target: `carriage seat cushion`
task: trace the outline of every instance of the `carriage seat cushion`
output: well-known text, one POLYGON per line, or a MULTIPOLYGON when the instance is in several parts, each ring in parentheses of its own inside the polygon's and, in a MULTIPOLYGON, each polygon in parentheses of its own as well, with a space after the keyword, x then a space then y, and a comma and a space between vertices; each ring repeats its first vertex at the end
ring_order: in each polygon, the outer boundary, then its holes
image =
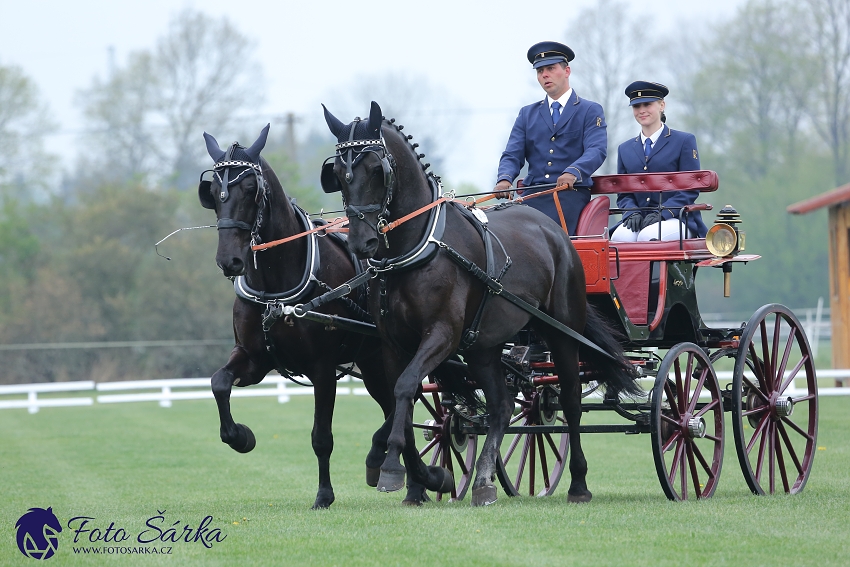
POLYGON ((604 194, 696 190, 703 192, 709 192, 717 190, 719 186, 717 173, 709 170, 691 171, 606 175, 593 177, 592 194, 604 194))
POLYGON ((609 219, 609 199, 605 196, 601 196, 593 199, 584 207, 579 217, 576 230, 576 236, 581 236, 600 235, 605 234, 608 227, 609 219))

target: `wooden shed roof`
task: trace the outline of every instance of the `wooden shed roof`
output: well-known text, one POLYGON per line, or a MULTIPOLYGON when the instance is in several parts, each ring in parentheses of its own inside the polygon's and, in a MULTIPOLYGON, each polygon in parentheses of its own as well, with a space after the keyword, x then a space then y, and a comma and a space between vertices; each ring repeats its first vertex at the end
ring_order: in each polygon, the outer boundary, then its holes
POLYGON ((788 206, 786 210, 792 214, 805 214, 821 208, 836 205, 850 201, 850 183, 803 201, 788 206))

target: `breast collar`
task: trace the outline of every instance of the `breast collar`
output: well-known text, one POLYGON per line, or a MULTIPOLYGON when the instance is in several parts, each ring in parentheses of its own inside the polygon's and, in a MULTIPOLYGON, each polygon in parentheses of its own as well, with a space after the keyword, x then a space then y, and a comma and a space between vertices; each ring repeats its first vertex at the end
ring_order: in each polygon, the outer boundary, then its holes
MULTIPOLYGON (((248 286, 246 276, 239 276, 234 279, 234 290, 237 296, 245 300, 255 303, 265 305, 276 303, 288 305, 302 302, 312 292, 317 280, 316 273, 320 267, 320 257, 317 233, 312 233, 306 238, 307 246, 307 260, 301 282, 293 289, 283 292, 270 293, 259 290, 255 290, 248 286)), ((312 224, 307 214, 300 207, 293 205, 296 215, 304 228, 308 230, 312 229, 312 224)))
MULTIPOLYGON (((437 243, 441 240, 445 229, 446 217, 445 211, 446 201, 430 210, 427 228, 420 242, 409 251, 395 258, 377 260, 369 258, 368 263, 371 269, 376 272, 397 271, 403 271, 415 268, 430 262, 436 255, 439 248, 437 243)), ((442 186, 438 178, 428 174, 427 178, 432 189, 433 197, 432 202, 442 197, 442 186)))

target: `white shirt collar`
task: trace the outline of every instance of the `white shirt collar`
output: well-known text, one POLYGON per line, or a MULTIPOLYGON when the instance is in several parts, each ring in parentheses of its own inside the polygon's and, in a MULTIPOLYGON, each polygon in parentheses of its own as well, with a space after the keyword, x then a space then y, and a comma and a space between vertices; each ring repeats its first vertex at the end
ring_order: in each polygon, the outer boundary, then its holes
MULTIPOLYGON (((661 127, 650 136, 648 137, 651 141, 653 146, 654 146, 664 129, 665 125, 666 124, 662 123, 661 127)), ((647 138, 642 131, 640 136, 641 142, 644 145, 647 138)))
MULTIPOLYGON (((561 109, 565 108, 569 100, 572 95, 573 89, 569 88, 559 99, 555 99, 561 104, 561 109)), ((547 93, 546 98, 550 113, 552 113, 552 104, 554 100, 550 98, 547 93)))

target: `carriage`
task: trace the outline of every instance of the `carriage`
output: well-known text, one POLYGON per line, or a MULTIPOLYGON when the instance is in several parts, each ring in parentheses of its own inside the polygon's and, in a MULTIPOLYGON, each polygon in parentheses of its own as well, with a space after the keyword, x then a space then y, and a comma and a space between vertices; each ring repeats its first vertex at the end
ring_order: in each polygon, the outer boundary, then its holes
MULTIPOLYGON (((711 171, 595 176, 594 197, 582 213, 572 241, 583 261, 588 297, 627 337, 626 353, 642 380, 653 381, 646 398, 600 396, 594 370, 583 365, 583 412, 599 412, 618 417, 617 423, 581 425, 582 433, 649 434, 658 478, 665 495, 672 500, 712 497, 717 487, 721 471, 729 414, 738 460, 747 484, 754 494, 801 492, 809 478, 816 446, 818 404, 814 363, 804 329, 793 313, 783 305, 769 304, 757 310, 747 322, 732 328, 711 328, 700 318, 695 282, 698 267, 714 267, 724 271, 724 294, 729 296, 732 265, 760 258, 745 254, 745 234, 736 211, 728 205, 720 211, 706 238, 634 243, 612 242, 606 238, 610 215, 622 212, 609 207, 608 195, 626 192, 693 190, 710 193, 718 188, 717 175, 711 171), (716 368, 732 368, 732 379, 721 383, 717 376, 716 368)), ((569 429, 560 412, 557 375, 548 353, 522 332, 515 343, 506 345, 502 361, 516 408, 501 448, 498 478, 507 495, 547 496, 555 492, 568 461, 569 429)), ((436 498, 463 499, 473 477, 477 437, 487 433, 487 417, 458 402, 434 380, 427 381, 418 399, 421 419, 415 424, 425 438, 422 456, 455 472, 456 488, 449 494, 438 494, 436 498)), ((681 215, 712 208, 708 204, 686 206, 681 215)))
MULTIPOLYGON (((650 433, 657 474, 665 495, 672 500, 710 497, 716 490, 722 466, 728 413, 738 457, 747 484, 754 493, 801 492, 809 476, 816 447, 818 408, 814 362, 803 328, 791 310, 768 303, 740 326, 713 329, 701 319, 694 280, 699 267, 721 268, 728 296, 732 266, 759 258, 745 253, 745 236, 735 209, 724 206, 706 238, 638 243, 613 243, 607 235, 610 214, 608 195, 624 192, 717 190, 717 174, 708 171, 594 177, 594 198, 581 214, 576 234, 570 237, 529 208, 498 205, 482 216, 474 203, 447 196, 400 125, 384 118, 375 102, 368 120, 344 124, 326 111, 326 121, 339 141, 333 163, 323 165, 321 179, 325 192, 342 191, 350 226, 348 249, 370 258, 364 271, 338 239, 318 238, 343 221, 313 223, 287 198, 273 171, 260 156, 269 127, 249 149, 234 143, 226 152, 207 134, 207 150, 215 162, 213 179, 199 183, 200 204, 216 212, 219 231, 218 266, 235 281, 234 326, 236 345, 227 364, 213 375, 212 388, 219 409, 222 441, 238 452, 250 452, 257 442, 248 427, 234 421, 230 411, 230 389, 259 383, 270 369, 308 376, 315 388, 316 411, 312 441, 319 464, 319 488, 314 508, 326 508, 334 501, 328 466, 333 443, 331 420, 339 364, 356 364, 370 393, 382 407, 386 420, 374 437, 366 462, 368 484, 386 492, 408 487, 407 503, 421 504, 428 488, 440 499, 462 499, 471 487, 473 505, 495 502, 495 475, 507 494, 552 495, 568 465, 572 476, 568 501, 589 502, 580 432, 650 433), (579 424, 581 413, 618 416, 618 423, 579 424), (437 326, 416 329, 415 313, 425 313, 437 326), (716 368, 732 368, 732 380, 718 381, 716 368), (412 429, 418 429, 426 442, 417 452, 412 429), (523 299, 509 290, 536 285, 523 299), (498 255, 505 264, 500 274, 491 260, 498 255), (647 393, 636 384, 651 380, 647 393), (377 249, 391 256, 372 258, 377 249)), ((710 204, 684 206, 683 217, 710 204)))

